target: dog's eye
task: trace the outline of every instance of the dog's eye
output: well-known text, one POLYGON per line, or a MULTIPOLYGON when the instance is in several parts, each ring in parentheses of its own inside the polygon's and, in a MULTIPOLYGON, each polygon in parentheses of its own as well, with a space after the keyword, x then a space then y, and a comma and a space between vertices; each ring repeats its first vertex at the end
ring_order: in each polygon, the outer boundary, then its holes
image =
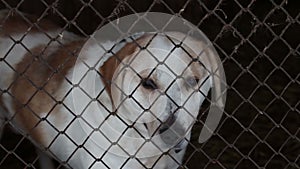
POLYGON ((157 89, 158 89, 158 87, 155 82, 151 79, 147 78, 143 78, 145 79, 142 79, 141 83, 144 88, 152 90, 157 89))
POLYGON ((187 82, 188 86, 192 87, 196 86, 199 82, 199 78, 197 77, 190 77, 186 79, 186 84, 187 82))

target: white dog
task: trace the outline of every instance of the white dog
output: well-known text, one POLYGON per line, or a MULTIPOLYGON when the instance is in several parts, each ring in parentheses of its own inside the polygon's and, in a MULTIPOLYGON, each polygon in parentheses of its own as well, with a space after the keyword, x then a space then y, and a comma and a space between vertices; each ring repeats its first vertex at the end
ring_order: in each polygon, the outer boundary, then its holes
POLYGON ((191 134, 191 129, 196 119, 202 103, 212 85, 211 72, 216 62, 211 58, 213 54, 203 43, 181 33, 169 32, 164 34, 146 33, 138 37, 131 42, 119 43, 105 42, 101 48, 96 42, 90 41, 85 44, 86 40, 71 33, 67 32, 47 21, 38 21, 28 15, 24 18, 17 16, 6 17, 8 13, 2 12, 1 22, 2 26, 0 34, 0 87, 1 91, 0 104, 3 110, 0 115, 0 127, 3 127, 4 117, 19 132, 28 135, 32 142, 68 167, 82 169, 92 168, 133 169, 153 168, 160 169, 172 169, 180 166, 191 134), (31 22, 36 24, 33 28, 31 22))

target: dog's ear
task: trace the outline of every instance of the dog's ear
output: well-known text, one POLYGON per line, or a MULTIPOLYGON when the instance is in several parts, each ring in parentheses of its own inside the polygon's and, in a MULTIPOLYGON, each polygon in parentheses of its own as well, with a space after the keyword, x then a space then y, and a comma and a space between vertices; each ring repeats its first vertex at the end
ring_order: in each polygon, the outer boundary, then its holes
POLYGON ((197 56, 198 60, 205 66, 209 74, 208 82, 211 89, 211 100, 210 109, 208 115, 206 119, 203 127, 199 136, 199 143, 203 143, 211 137, 221 119, 223 112, 224 108, 224 104, 226 99, 225 76, 223 67, 220 59, 217 53, 214 49, 212 45, 209 41, 204 39, 207 43, 200 40, 195 39, 182 33, 176 32, 170 32, 166 34, 174 39, 175 39, 181 42, 185 45, 189 47, 197 56))
POLYGON ((200 134, 199 136, 198 143, 202 143, 208 140, 213 134, 213 133, 216 129, 221 119, 224 109, 226 98, 226 84, 224 70, 222 63, 216 51, 213 50, 211 44, 209 44, 204 46, 205 57, 207 58, 210 68, 209 72, 211 87, 211 98, 210 109, 200 134))
POLYGON ((190 46, 197 54, 198 59, 205 67, 209 74, 209 82, 211 89, 211 98, 210 109, 202 129, 199 136, 198 143, 202 143, 208 140, 212 136, 218 125, 221 119, 224 109, 224 104, 226 99, 226 95, 225 80, 225 76, 223 67, 220 59, 217 53, 214 49, 211 43, 205 43, 201 41, 197 41, 193 39, 187 39, 187 42, 192 42, 186 45, 190 46))
POLYGON ((111 90, 111 86, 113 82, 113 76, 118 67, 123 61, 126 57, 129 57, 136 54, 139 50, 144 49, 147 44, 147 39, 149 39, 149 35, 144 35, 140 37, 132 42, 130 42, 126 44, 117 52, 106 61, 104 63, 100 68, 101 77, 103 82, 105 86, 105 88, 109 95, 112 100, 111 90))

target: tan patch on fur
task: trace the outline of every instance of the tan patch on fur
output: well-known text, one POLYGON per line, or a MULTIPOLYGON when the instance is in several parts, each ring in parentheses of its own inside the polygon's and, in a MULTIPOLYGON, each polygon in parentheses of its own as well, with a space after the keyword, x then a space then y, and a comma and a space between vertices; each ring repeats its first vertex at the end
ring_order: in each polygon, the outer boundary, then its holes
POLYGON ((63 83, 65 76, 75 63, 79 52, 85 41, 75 41, 77 42, 72 42, 63 46, 55 47, 50 47, 40 46, 31 50, 32 54, 28 53, 16 67, 16 74, 14 83, 11 89, 13 97, 15 97, 14 102, 14 107, 16 112, 15 117, 18 122, 22 122, 23 127, 37 143, 43 143, 43 137, 44 133, 41 133, 39 123, 42 121, 41 116, 42 113, 59 113, 51 111, 59 100, 55 100, 55 96, 61 84, 63 83))
POLYGON ((100 70, 99 70, 102 76, 102 79, 105 85, 107 91, 110 97, 111 97, 111 83, 113 79, 112 79, 115 72, 119 65, 125 57, 127 57, 131 55, 140 47, 144 47, 147 43, 151 36, 149 35, 145 35, 139 38, 134 42, 127 43, 126 45, 113 56, 108 59, 100 68, 100 70))
POLYGON ((61 29, 56 25, 51 22, 51 21, 44 19, 38 20, 40 19, 36 17, 31 15, 26 14, 22 15, 24 16, 24 18, 18 14, 10 14, 10 15, 5 21, 5 16, 4 18, 0 18, 0 23, 2 27, 0 27, 0 35, 2 36, 9 35, 17 33, 21 33, 32 32, 30 33, 37 32, 45 32, 50 31, 57 30, 61 29))
MULTIPOLYGON (((3 101, 2 100, 2 93, 1 91, 0 100, 0 106, 5 112, 6 110, 6 114, 8 112, 5 106, 4 105, 3 101)), ((0 111, 0 113, 1 113, 1 112, 0 111)), ((0 127, 1 127, 1 126, 0 125, 0 127)))

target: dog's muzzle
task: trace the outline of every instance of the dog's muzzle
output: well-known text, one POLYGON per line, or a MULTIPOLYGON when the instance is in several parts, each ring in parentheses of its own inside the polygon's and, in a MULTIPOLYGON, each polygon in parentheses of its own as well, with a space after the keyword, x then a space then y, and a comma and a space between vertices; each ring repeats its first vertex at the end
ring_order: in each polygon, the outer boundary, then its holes
POLYGON ((165 144, 170 145, 172 146, 176 153, 178 153, 184 148, 184 144, 185 140, 184 141, 185 135, 185 131, 183 127, 178 121, 176 116, 172 113, 161 125, 158 131, 161 138, 165 144))
POLYGON ((171 114, 166 121, 162 123, 161 127, 159 129, 159 134, 163 134, 165 132, 174 124, 176 120, 176 116, 173 114, 171 114))

